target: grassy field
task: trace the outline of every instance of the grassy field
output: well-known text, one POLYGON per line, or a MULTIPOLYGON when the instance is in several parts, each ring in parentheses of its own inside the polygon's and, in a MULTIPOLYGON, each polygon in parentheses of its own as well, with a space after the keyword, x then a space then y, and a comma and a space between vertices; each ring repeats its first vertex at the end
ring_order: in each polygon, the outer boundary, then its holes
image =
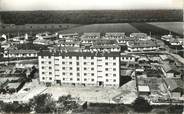
POLYGON ((184 30, 184 22, 151 22, 153 23, 148 23, 150 24, 164 29, 168 30, 172 32, 174 32, 178 34, 183 34, 184 30))

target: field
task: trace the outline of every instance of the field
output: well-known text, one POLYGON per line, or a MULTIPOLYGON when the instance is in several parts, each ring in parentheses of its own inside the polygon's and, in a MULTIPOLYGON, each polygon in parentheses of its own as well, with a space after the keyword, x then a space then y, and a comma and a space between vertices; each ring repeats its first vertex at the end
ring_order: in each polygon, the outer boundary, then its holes
POLYGON ((178 34, 183 34, 184 30, 183 26, 184 28, 184 22, 154 22, 152 23, 148 23, 150 24, 164 29, 168 30, 172 32, 174 32, 178 34))
POLYGON ((183 31, 182 24, 184 23, 180 22, 153 22, 151 23, 117 23, 111 24, 113 23, 105 24, 96 24, 84 25, 61 31, 59 32, 63 33, 80 32, 78 33, 87 32, 99 32, 103 33, 108 32, 124 32, 128 35, 133 32, 143 32, 149 34, 151 33, 153 35, 159 36, 167 34, 170 32, 174 35, 176 35, 182 37, 183 33, 181 32, 183 31), (164 26, 161 26, 162 25, 164 26))
POLYGON ((139 32, 139 30, 138 30, 129 24, 127 23, 117 23, 115 24, 97 24, 83 25, 84 26, 77 27, 70 29, 62 31, 60 32, 62 33, 66 33, 77 32, 81 33, 86 32, 99 32, 103 33, 108 32, 124 32, 128 34, 129 34, 133 32, 139 32))

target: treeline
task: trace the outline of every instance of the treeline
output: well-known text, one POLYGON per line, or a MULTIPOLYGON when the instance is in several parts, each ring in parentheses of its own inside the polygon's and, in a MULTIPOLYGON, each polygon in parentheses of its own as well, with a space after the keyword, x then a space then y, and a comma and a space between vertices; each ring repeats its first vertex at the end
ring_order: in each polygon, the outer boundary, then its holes
POLYGON ((164 21, 183 21, 183 11, 181 10, 81 10, 83 11, 77 10, 79 11, 12 11, 0 12, 1 17, 1 21, 6 24, 15 24, 19 25, 24 24, 44 24, 53 23, 57 24, 62 23, 84 24, 99 23, 115 23, 134 22, 145 22, 164 21))

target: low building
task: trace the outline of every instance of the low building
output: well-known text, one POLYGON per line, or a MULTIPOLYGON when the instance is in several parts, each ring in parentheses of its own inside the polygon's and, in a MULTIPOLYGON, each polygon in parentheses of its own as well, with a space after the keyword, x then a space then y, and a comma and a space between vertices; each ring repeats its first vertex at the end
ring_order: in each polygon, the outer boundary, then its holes
POLYGON ((139 96, 149 96, 151 93, 149 86, 138 85, 138 92, 139 96))
POLYGON ((65 33, 67 34, 62 33, 60 34, 59 32, 59 38, 63 39, 74 38, 78 38, 79 36, 79 34, 77 33, 67 33, 69 34, 65 33))
POLYGON ((152 51, 159 50, 160 47, 161 46, 154 41, 152 40, 136 40, 134 41, 130 41, 127 43, 128 49, 128 50, 132 52, 133 51, 152 51))
POLYGON ((171 94, 171 98, 176 99, 178 99, 184 95, 184 90, 183 81, 181 80, 169 78, 165 78, 164 80, 167 87, 171 94))
POLYGON ((161 69, 163 73, 166 78, 181 78, 181 74, 180 73, 177 69, 176 66, 170 65, 166 63, 162 65, 161 69))
POLYGON ((92 38, 90 39, 96 38, 94 39, 99 38, 101 38, 101 34, 97 32, 92 32, 90 33, 82 33, 84 34, 80 37, 85 38, 92 38))
POLYGON ((47 46, 52 45, 55 43, 53 41, 44 39, 37 39, 33 41, 33 44, 43 45, 47 46))
POLYGON ((34 50, 5 50, 3 54, 3 57, 6 58, 24 58, 35 57, 39 56, 37 55, 38 53, 38 51, 34 50))
POLYGON ((173 36, 170 34, 168 35, 164 35, 160 38, 163 40, 169 42, 171 38, 172 40, 173 36))
POLYGON ((130 62, 135 62, 135 57, 134 56, 122 53, 121 54, 121 61, 130 62))
POLYGON ((124 39, 126 36, 124 32, 108 32, 110 33, 105 33, 105 36, 104 37, 108 39, 116 39, 116 40, 120 39, 124 39))
POLYGON ((24 61, 16 63, 15 67, 18 68, 23 68, 21 69, 28 68, 32 68, 34 65, 37 69, 38 67, 38 60, 33 60, 31 61, 24 61))
POLYGON ((169 42, 171 46, 180 46, 181 44, 178 39, 172 38, 171 38, 169 42))
POLYGON ((132 38, 134 38, 138 40, 148 40, 149 39, 146 33, 131 33, 130 36, 132 38))

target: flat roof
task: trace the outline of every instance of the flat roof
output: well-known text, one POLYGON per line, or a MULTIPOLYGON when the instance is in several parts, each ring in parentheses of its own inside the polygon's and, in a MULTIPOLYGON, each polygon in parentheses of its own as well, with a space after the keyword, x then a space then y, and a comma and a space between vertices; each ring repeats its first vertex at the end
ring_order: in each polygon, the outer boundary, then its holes
POLYGON ((149 86, 138 86, 138 91, 141 92, 150 92, 150 90, 149 86))

